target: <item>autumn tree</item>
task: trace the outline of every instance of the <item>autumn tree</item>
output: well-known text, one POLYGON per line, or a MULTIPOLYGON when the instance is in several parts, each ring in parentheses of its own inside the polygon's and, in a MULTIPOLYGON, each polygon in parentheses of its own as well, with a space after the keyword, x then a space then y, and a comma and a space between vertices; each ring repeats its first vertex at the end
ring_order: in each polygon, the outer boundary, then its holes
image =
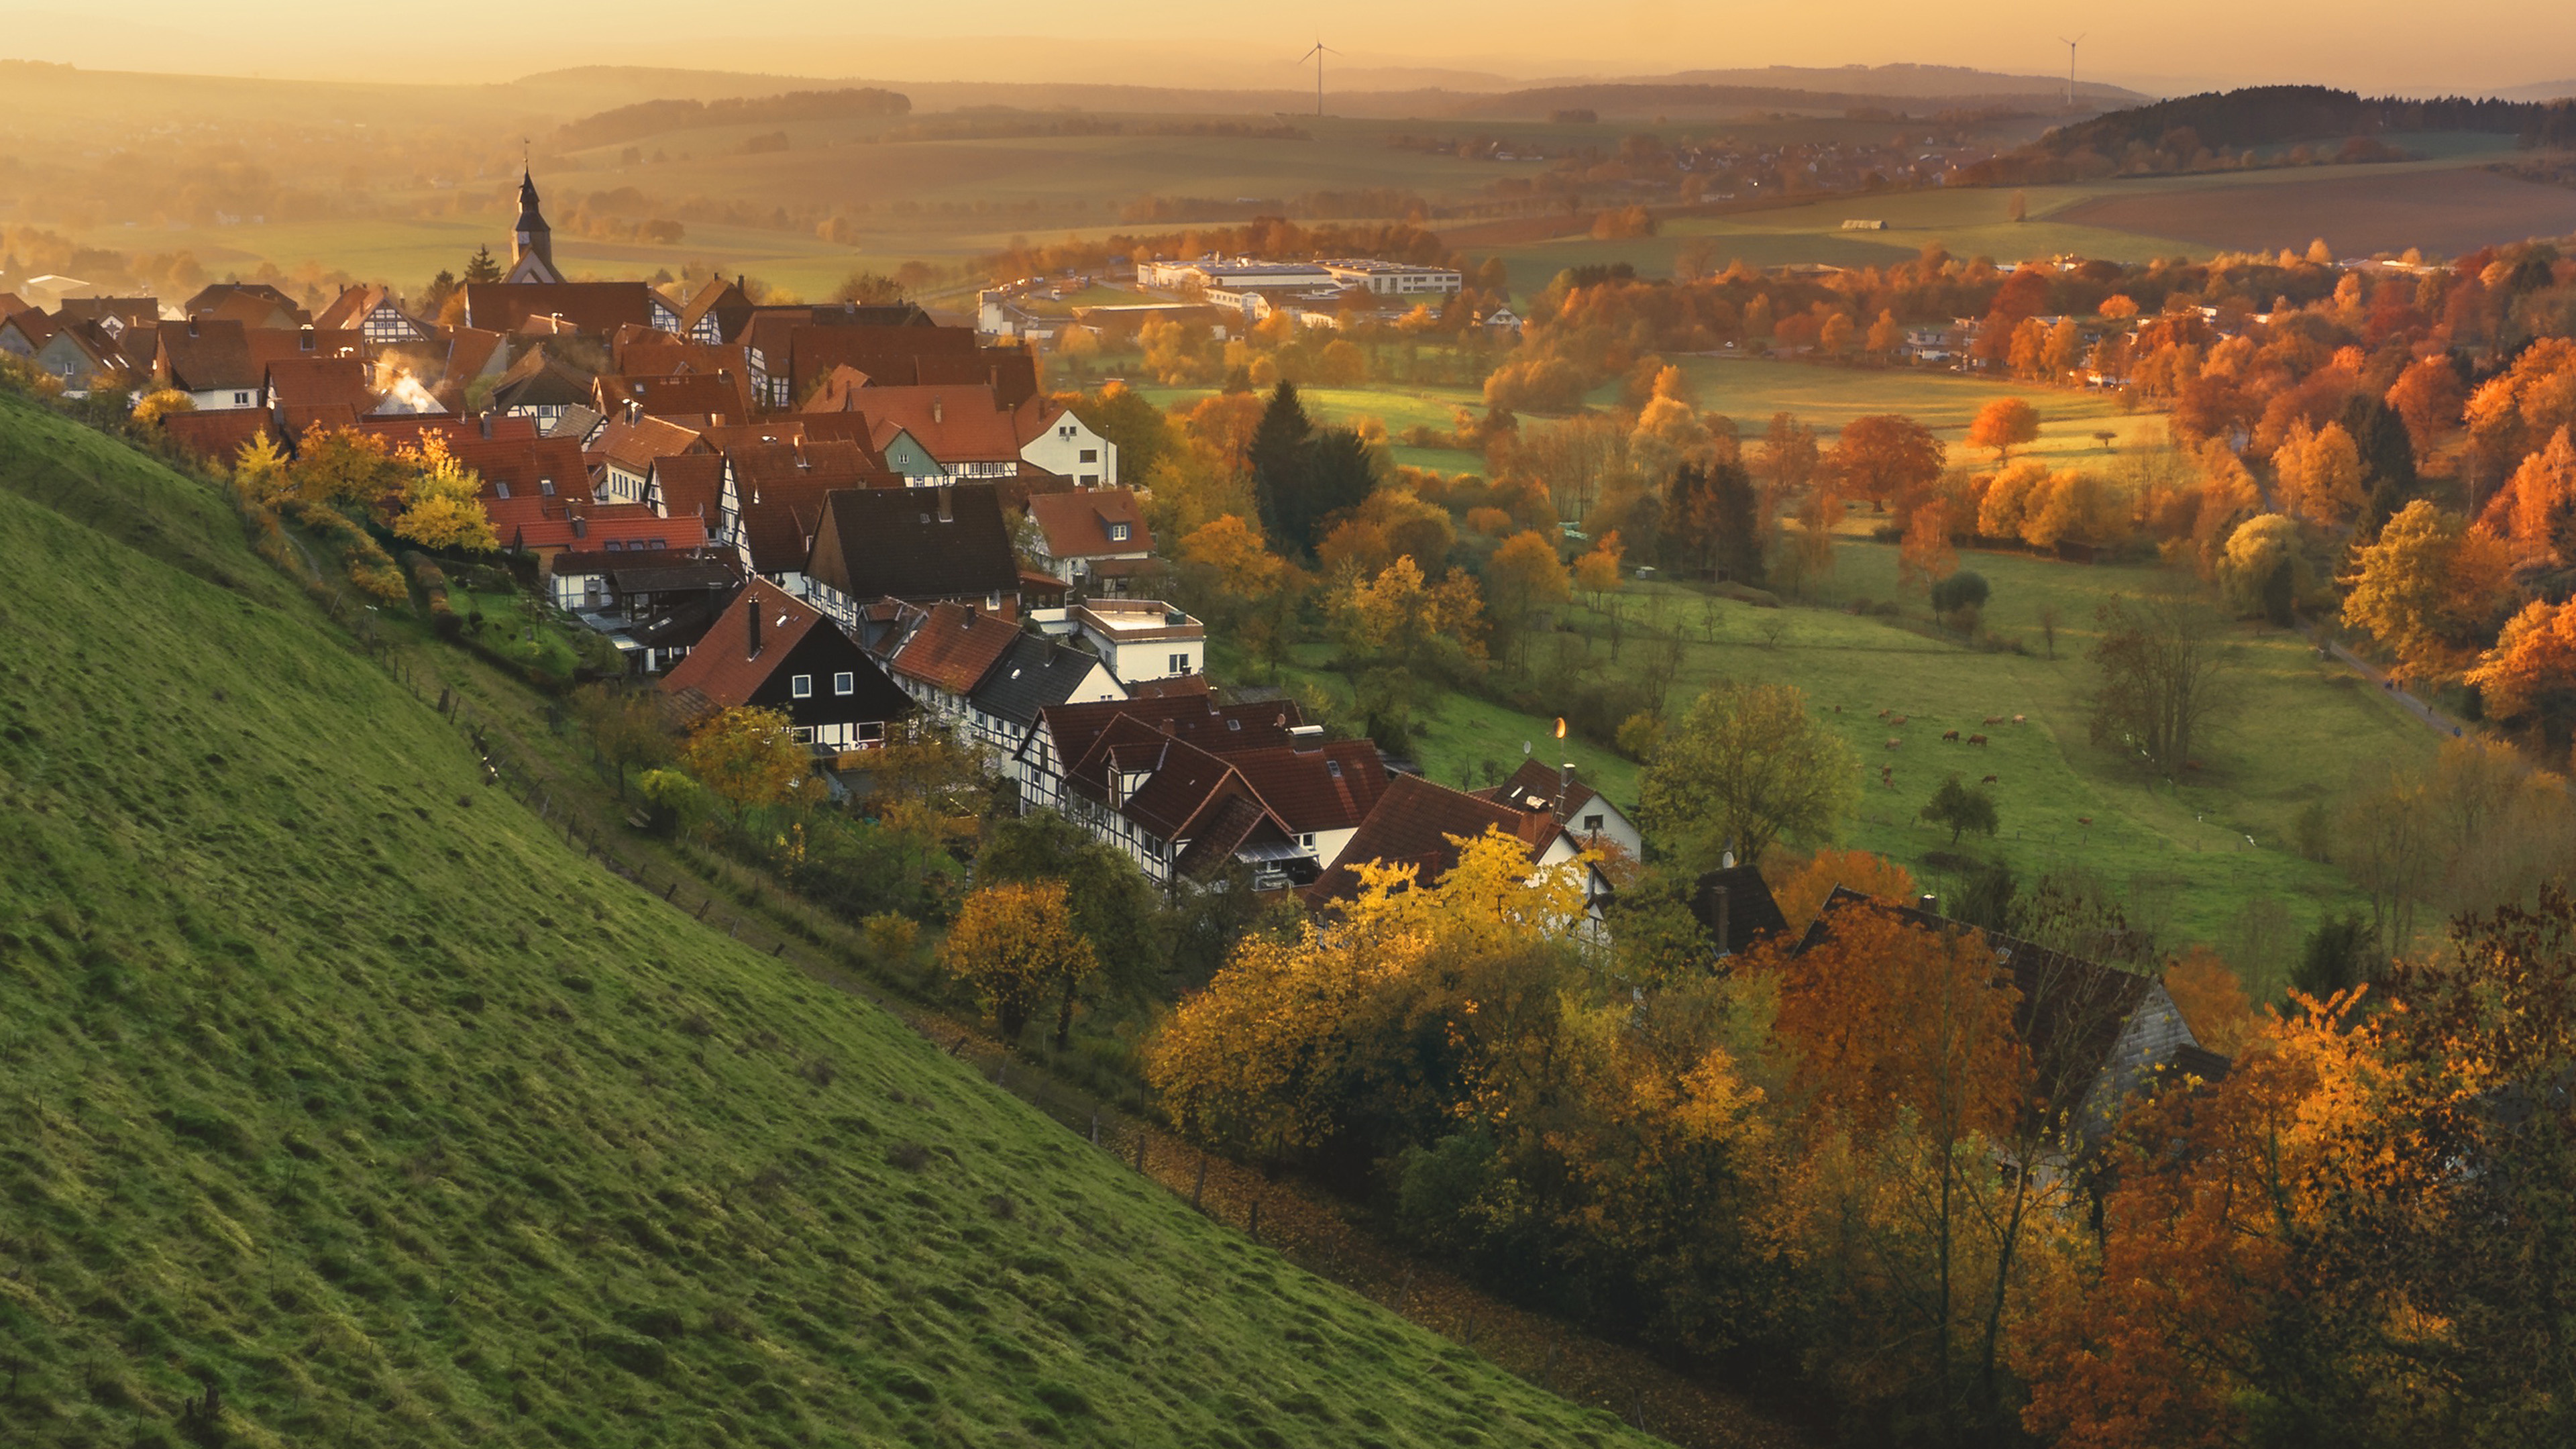
POLYGON ((785 803, 802 803, 823 793, 813 773, 812 751, 795 741, 787 715, 775 710, 739 706, 728 708, 704 720, 691 731, 679 750, 679 763, 731 806, 738 825, 749 809, 785 803))
POLYGON ((2468 391, 2448 356, 2430 354, 2411 363, 2388 388, 2384 401, 2401 416, 2419 458, 2428 457, 2445 437, 2459 428, 2468 391))
POLYGON ((2284 628, 2293 623, 2295 604, 2306 591, 2307 565, 2297 523, 2285 514, 2267 513, 2245 520, 2228 535, 2218 571, 2222 592, 2241 616, 2259 615, 2284 628))
POLYGON ((1665 489, 1660 532, 1667 566, 1682 571, 1759 585, 1767 574, 1760 502, 1742 463, 1720 462, 1704 467, 1684 463, 1665 489))
POLYGON ((2535 599, 2506 622, 2495 643, 2465 677, 2479 689, 2487 713, 2498 720, 2540 728, 2554 746, 2564 749, 2569 723, 2576 720, 2576 603, 2557 604, 2535 599))
POLYGON ((2088 654, 2101 672, 2091 730, 2093 741, 2142 758, 2168 777, 2180 771, 2224 703, 2230 650, 2223 644, 2209 609, 2177 591, 2136 597, 2119 594, 2096 608, 2101 637, 2088 654))
POLYGON ((397 456, 413 472, 402 484, 391 527, 396 536, 433 548, 487 553, 499 547, 498 537, 480 500, 481 478, 448 450, 443 435, 432 431, 417 449, 406 449, 397 456))
POLYGON ((1571 579, 1553 541, 1546 535, 1530 529, 1505 540, 1489 558, 1483 571, 1484 603, 1499 644, 1498 654, 1515 657, 1522 640, 1541 612, 1562 605, 1570 598, 1571 579))
POLYGON ((1828 458, 1835 478, 1845 497, 1870 500, 1874 506, 1892 512, 1899 530, 1909 525, 1914 509, 1931 495, 1943 472, 1946 452, 1938 438, 1927 428, 1909 418, 1895 415, 1874 415, 1857 418, 1846 424, 1828 458))
POLYGON ((2515 558, 2563 569, 2576 566, 2576 442, 2571 442, 2570 429, 2563 426, 2552 433, 2544 446, 2524 458, 2481 515, 2485 526, 2510 540, 2515 558))
POLYGON ((1729 682, 1706 690, 1664 739, 1639 781, 1641 806, 1672 853, 1695 869, 1713 868, 1727 850, 1746 862, 1758 862, 1775 843, 1790 836, 1820 843, 1831 838, 1840 820, 1857 803, 1858 764, 1838 738, 1807 714, 1804 695, 1790 684, 1729 682))
POLYGON ((1956 567, 1957 555, 1951 540, 1947 504, 1933 500, 1916 508, 1901 537, 1899 553, 1899 579, 1904 587, 1929 589, 1956 567))
POLYGON ((2393 653, 2392 675, 2410 682, 2456 676, 2490 639, 2510 593, 2510 556, 2497 538, 2435 507, 2429 500, 2417 499, 2390 519, 2372 544, 2354 551, 2354 571, 2344 579, 2343 620, 2368 632, 2393 653))
POLYGON ((1982 406, 1969 428, 1968 441, 1971 446, 1992 449, 1999 463, 2007 458, 2012 448, 2036 440, 2040 422, 2038 412, 2021 397, 1996 398, 1982 406))
POLYGON ((1099 969, 1096 952, 1076 926, 1065 883, 1060 880, 1021 880, 983 886, 966 897, 939 955, 946 970, 975 988, 1005 1044, 1015 1045, 1031 1014, 1052 995, 1059 1003, 1054 1039, 1057 1050, 1065 1049, 1081 985, 1099 969))
POLYGON ((1592 549, 1579 556, 1574 564, 1574 583, 1591 598, 1591 607, 1596 611, 1601 610, 1605 596, 1618 592, 1622 581, 1621 562, 1622 550, 1617 532, 1613 530, 1600 538, 1592 549))
POLYGON ((1916 900, 1917 886, 1910 872, 1902 864, 1865 850, 1826 847, 1780 874, 1773 888, 1774 899, 1788 923, 1791 939, 1801 939, 1837 885, 1864 895, 1901 903, 1916 900))
POLYGON ((2283 500, 2290 513, 2321 528, 2339 528, 2353 522, 2367 504, 2360 453, 2352 437, 2336 422, 2312 432, 2304 422, 2295 423, 2274 454, 2273 462, 2283 500))

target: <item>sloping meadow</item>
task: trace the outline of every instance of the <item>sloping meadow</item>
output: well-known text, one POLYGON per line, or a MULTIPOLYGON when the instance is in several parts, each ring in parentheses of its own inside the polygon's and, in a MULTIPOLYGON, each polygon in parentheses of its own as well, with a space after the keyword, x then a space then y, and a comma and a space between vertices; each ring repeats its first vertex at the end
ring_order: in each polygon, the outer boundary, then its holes
POLYGON ((355 650, 245 548, 218 502, 153 462, 9 398, 0 398, 0 960, 0 1437, 13 1445, 1579 1444, 1639 1441, 1215 1227, 980 1080, 880 1012, 733 945, 575 856, 481 773, 456 733, 355 650))

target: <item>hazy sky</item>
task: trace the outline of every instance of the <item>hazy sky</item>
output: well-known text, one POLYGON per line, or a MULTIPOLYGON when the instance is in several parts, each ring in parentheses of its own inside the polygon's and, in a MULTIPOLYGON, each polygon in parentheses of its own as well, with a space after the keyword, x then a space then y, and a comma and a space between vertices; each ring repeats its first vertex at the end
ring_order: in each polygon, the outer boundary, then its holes
POLYGON ((2291 5, 2189 0, 2117 9, 2002 0, 1958 8, 1903 0, 1783 1, 1499 0, 1437 8, 1357 0, 1252 7, 1166 0, 1081 5, 994 0, 965 5, 710 6, 701 0, 556 0, 516 7, 353 8, 343 0, 250 0, 232 7, 150 0, 76 6, 0 0, 0 56, 61 61, 92 68, 365 78, 391 68, 427 79, 486 81, 582 63, 641 63, 896 79, 1052 80, 1201 86, 1294 84, 1293 58, 1320 34, 1354 66, 1441 67, 1515 76, 1653 74, 1693 68, 1919 62, 2055 75, 2067 61, 2058 37, 2084 29, 2081 74, 2159 92, 2266 81, 2308 81, 2403 92, 2508 88, 2576 76, 2576 7, 2559 0, 2474 0, 2433 8, 2414 0, 2345 0, 2291 5), (966 14, 984 35, 959 35, 966 14))

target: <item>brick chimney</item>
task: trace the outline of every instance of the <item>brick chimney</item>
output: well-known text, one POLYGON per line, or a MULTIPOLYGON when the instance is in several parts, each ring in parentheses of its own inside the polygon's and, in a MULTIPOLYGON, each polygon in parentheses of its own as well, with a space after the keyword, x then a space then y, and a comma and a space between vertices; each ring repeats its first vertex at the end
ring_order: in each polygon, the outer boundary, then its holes
POLYGON ((747 658, 756 658, 761 648, 761 620, 762 606, 756 595, 747 591, 745 599, 747 632, 747 658))
POLYGON ((933 488, 938 500, 937 517, 942 524, 954 522, 953 508, 950 487, 944 483, 933 488))

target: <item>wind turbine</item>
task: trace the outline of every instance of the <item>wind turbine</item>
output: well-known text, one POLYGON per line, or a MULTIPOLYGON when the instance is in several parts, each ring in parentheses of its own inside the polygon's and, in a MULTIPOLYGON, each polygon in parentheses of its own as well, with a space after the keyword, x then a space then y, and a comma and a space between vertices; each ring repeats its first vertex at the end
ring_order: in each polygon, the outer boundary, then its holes
POLYGON ((2090 32, 2084 32, 2071 39, 2060 37, 2061 41, 2069 46, 2069 65, 2064 102, 2065 108, 2070 114, 2074 108, 2072 91, 2075 81, 2077 48, 2080 43, 2090 32))
POLYGON ((1300 63, 1312 58, 1317 67, 1317 107, 1316 114, 1320 119, 1324 114, 1324 55, 1329 54, 1340 54, 1337 49, 1324 45, 1319 38, 1312 49, 1300 58, 1300 63))

